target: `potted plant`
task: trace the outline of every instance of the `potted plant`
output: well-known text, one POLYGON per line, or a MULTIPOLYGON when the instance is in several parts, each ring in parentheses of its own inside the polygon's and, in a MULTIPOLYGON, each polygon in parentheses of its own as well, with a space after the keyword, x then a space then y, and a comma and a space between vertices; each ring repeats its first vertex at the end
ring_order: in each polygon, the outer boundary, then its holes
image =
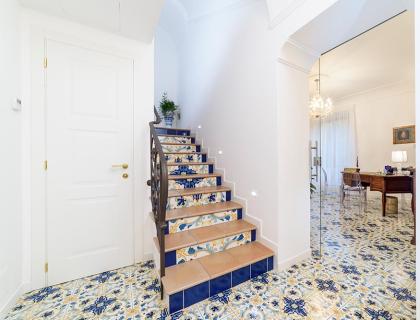
POLYGON ((311 182, 310 185, 310 193, 311 197, 316 190, 317 189, 315 185, 311 182))
POLYGON ((168 99, 168 97, 167 92, 164 92, 162 97, 162 101, 160 103, 160 109, 164 118, 166 126, 171 127, 172 127, 174 118, 175 111, 179 108, 178 107, 172 100, 168 99))

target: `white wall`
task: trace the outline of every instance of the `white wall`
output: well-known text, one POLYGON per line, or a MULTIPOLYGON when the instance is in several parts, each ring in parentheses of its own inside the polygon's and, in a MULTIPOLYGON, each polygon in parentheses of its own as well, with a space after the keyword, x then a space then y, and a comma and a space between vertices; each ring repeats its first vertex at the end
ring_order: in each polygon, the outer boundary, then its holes
MULTIPOLYGON (((219 11, 190 19, 185 14, 186 32, 168 32, 177 45, 180 69, 179 80, 179 103, 182 109, 182 120, 180 126, 192 128, 204 142, 204 147, 208 149, 210 157, 216 160, 216 168, 225 172, 225 182, 234 186, 236 199, 246 204, 246 218, 258 225, 259 239, 275 249, 278 266, 282 268, 310 255, 310 238, 308 150, 309 128, 307 105, 307 79, 309 68, 316 59, 294 46, 285 50, 281 50, 288 35, 269 28, 269 17, 265 1, 259 0, 246 0, 219 11), (252 191, 256 191, 256 198, 251 195, 252 191)), ((314 11, 318 12, 326 7, 330 1, 324 2, 318 6, 312 4, 307 12, 299 15, 301 25, 314 11)), ((172 25, 167 30, 177 29, 171 23, 183 14, 177 13, 162 15, 160 25, 172 25)), ((176 9, 176 0, 168 0, 166 9, 170 6, 176 9)), ((297 27, 294 21, 288 28, 297 27)), ((158 83, 165 80, 156 79, 158 83)))
POLYGON ((275 243, 278 236, 277 224, 278 218, 277 196, 278 188, 276 177, 278 170, 276 136, 276 93, 275 89, 276 75, 276 64, 274 56, 269 55, 273 52, 270 34, 267 28, 267 15, 264 3, 260 1, 249 1, 244 6, 191 21, 188 26, 188 35, 185 53, 184 78, 181 96, 182 114, 182 127, 192 127, 204 140, 204 146, 209 149, 210 156, 217 158, 217 167, 226 169, 224 178, 235 183, 237 196, 248 199, 247 213, 264 221, 263 230, 265 236, 275 243), (258 197, 251 197, 251 191, 257 191, 258 197), (197 129, 198 124, 202 124, 202 130, 197 129), (223 150, 223 155, 218 155, 219 150, 223 150))
MULTIPOLYGON (((187 13, 184 7, 176 0, 167 0, 162 11, 158 26, 155 33, 155 96, 154 103, 158 110, 163 93, 167 92, 169 98, 179 105, 183 69, 182 64, 184 60, 183 54, 185 48, 185 44, 187 17, 187 13)), ((179 120, 175 117, 174 126, 178 126, 179 120)), ((190 4, 195 5, 195 2, 190 4)))
POLYGON ((16 0, 1 0, 0 5, 0 123, 1 158, 0 167, 0 193, 1 197, 0 206, 0 319, 4 310, 20 292, 22 283, 22 220, 21 197, 21 113, 11 110, 12 100, 19 97, 19 39, 18 25, 19 21, 19 8, 16 0))
POLYGON ((252 0, 221 12, 190 21, 188 27, 183 66, 180 102, 182 109, 182 127, 190 127, 202 138, 210 156, 216 159, 216 167, 225 171, 225 180, 235 183, 235 196, 247 203, 245 218, 257 223, 260 239, 277 250, 276 258, 279 267, 284 267, 310 254, 309 229, 309 188, 307 155, 309 124, 305 98, 290 96, 291 92, 298 90, 299 86, 288 86, 291 80, 307 86, 307 73, 278 62, 279 50, 282 44, 281 39, 268 28, 268 14, 264 1, 252 0), (257 191, 257 197, 250 196, 252 191, 257 191), (218 154, 219 149, 223 151, 222 155, 218 154))
POLYGON ((402 166, 410 165, 415 166, 415 144, 405 144, 393 145, 393 128, 401 126, 411 125, 415 124, 415 102, 414 85, 406 82, 402 83, 396 83, 386 86, 355 94, 335 101, 335 106, 336 110, 342 110, 354 108, 356 121, 357 151, 359 158, 359 165, 363 171, 378 171, 383 169, 385 165, 396 165, 391 162, 391 153, 395 150, 405 150, 408 154, 408 162, 402 166))
POLYGON ((279 63, 278 68, 278 111, 277 115, 278 127, 277 135, 278 151, 278 203, 278 225, 277 229, 279 233, 278 246, 279 268, 287 267, 311 255, 310 240, 310 202, 309 179, 309 129, 308 94, 309 90, 307 81, 308 73, 297 66, 279 63))
POLYGON ((180 83, 179 74, 179 67, 180 59, 178 50, 173 37, 161 26, 157 28, 155 36, 155 94, 154 102, 156 107, 158 107, 164 92, 167 92, 169 98, 177 104, 179 100, 179 87, 180 83))

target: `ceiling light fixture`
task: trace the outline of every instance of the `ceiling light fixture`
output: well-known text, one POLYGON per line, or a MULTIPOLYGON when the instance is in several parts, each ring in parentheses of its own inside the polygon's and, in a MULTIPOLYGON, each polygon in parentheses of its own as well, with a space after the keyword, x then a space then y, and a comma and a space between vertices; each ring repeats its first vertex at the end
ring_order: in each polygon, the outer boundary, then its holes
POLYGON ((333 103, 330 97, 325 98, 321 96, 321 75, 320 71, 321 67, 321 60, 319 59, 318 77, 315 81, 316 85, 316 91, 310 101, 309 106, 310 112, 310 116, 314 118, 323 118, 327 116, 332 112, 333 108, 333 103))

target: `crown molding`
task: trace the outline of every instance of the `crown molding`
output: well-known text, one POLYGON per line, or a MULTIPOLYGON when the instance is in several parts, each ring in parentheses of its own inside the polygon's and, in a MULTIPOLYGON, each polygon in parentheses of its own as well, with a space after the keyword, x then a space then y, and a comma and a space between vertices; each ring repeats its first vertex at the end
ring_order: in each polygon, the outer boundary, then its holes
POLYGON ((414 82, 409 80, 400 80, 398 81, 397 81, 378 86, 374 87, 364 90, 353 93, 343 96, 335 98, 333 99, 337 102, 345 101, 346 100, 367 94, 373 93, 377 91, 385 90, 389 91, 391 89, 404 87, 398 92, 411 92, 415 91, 414 86, 414 82), (409 87, 412 86, 412 88, 409 87))
POLYGON ((312 48, 304 45, 301 43, 291 38, 290 38, 285 42, 292 46, 308 55, 317 59, 321 56, 321 52, 319 52, 312 48))
POLYGON ((310 73, 310 70, 308 70, 305 68, 297 64, 291 62, 285 59, 281 58, 277 58, 277 62, 294 69, 303 73, 307 75, 311 74, 310 73))
POLYGON ((284 9, 279 13, 272 19, 271 20, 269 26, 272 30, 273 29, 283 22, 284 20, 290 16, 293 12, 307 1, 308 0, 294 0, 284 9))

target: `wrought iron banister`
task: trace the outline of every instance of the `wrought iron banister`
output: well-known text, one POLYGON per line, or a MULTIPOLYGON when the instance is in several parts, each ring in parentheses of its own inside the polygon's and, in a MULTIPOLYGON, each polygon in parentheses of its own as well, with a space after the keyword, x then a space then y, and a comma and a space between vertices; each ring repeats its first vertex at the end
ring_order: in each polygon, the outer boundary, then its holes
MULTIPOLYGON (((160 280, 165 276, 165 229, 167 228, 166 217, 166 211, 168 195, 168 176, 167 163, 155 126, 161 123, 162 120, 157 111, 154 107, 155 120, 149 123, 150 131, 150 179, 147 184, 151 187, 151 194, 152 210, 154 217, 159 245, 160 255, 160 280)), ((161 282, 161 298, 163 298, 163 288, 161 282)))

